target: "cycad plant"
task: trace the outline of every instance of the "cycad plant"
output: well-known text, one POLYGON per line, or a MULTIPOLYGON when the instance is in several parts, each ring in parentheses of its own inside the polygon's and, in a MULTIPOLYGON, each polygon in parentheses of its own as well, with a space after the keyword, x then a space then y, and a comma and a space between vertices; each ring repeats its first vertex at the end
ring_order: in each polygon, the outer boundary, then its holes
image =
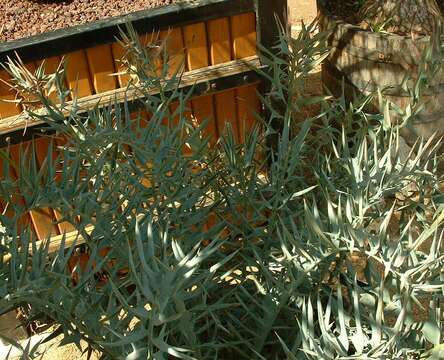
MULTIPOLYGON (((142 48, 131 31, 125 40, 133 83, 128 86, 146 96, 137 105, 150 115, 148 121, 131 115, 130 104, 111 104, 106 108, 82 114, 74 106, 67 118, 40 90, 33 94, 45 104, 45 112, 29 112, 29 117, 44 121, 64 143, 48 153, 46 164, 38 169, 33 150, 29 148, 18 164, 11 164, 4 149, 4 177, 0 186, 2 200, 13 210, 1 217, 3 228, 0 263, 0 307, 3 313, 29 303, 32 318, 51 318, 56 326, 53 337, 63 334, 63 343, 87 344, 85 351, 96 351, 105 359, 396 359, 441 358, 442 348, 443 247, 441 225, 444 215, 438 168, 440 161, 440 139, 419 140, 409 149, 400 136, 400 126, 389 122, 389 111, 371 115, 364 110, 369 98, 358 98, 352 103, 328 97, 304 98, 303 87, 308 74, 326 57, 323 34, 313 35, 313 27, 308 27, 294 40, 283 34, 273 52, 263 49, 266 70, 258 70, 271 85, 268 93, 262 96, 264 111, 258 115, 258 125, 238 145, 229 126, 215 147, 209 146, 204 124, 197 124, 187 117, 186 105, 194 90, 184 93, 178 89, 179 75, 169 79, 156 75, 156 61, 142 48), (56 252, 49 254, 49 241, 37 242, 28 227, 17 225, 24 212, 51 207, 63 215, 59 222, 69 223, 78 233, 77 242, 67 247, 65 237, 56 252), (320 113, 295 124, 304 107, 319 102, 320 113), (18 166, 21 176, 15 180, 10 174, 10 166, 18 166), (18 190, 25 197, 22 203, 9 201, 18 190)), ((19 83, 23 68, 18 64, 9 64, 19 83)), ((38 353, 24 349, 27 357, 38 353)))

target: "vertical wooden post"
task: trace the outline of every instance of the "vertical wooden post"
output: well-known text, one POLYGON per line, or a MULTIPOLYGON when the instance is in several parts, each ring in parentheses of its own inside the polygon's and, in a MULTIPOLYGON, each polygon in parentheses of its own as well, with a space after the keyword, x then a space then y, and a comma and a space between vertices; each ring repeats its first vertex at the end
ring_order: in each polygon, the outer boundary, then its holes
MULTIPOLYGON (((289 13, 287 0, 256 0, 257 21, 258 43, 270 51, 275 52, 273 49, 279 38, 279 34, 281 26, 287 31, 289 31, 288 14, 289 13)), ((271 113, 270 109, 263 109, 263 114, 266 121, 271 121, 270 126, 274 129, 275 133, 268 136, 267 139, 268 157, 277 150, 279 139, 278 133, 281 132, 283 124, 279 119, 275 119, 271 120, 271 113)), ((270 93, 272 86, 271 82, 264 78, 260 86, 260 91, 265 98, 270 93)), ((281 104, 275 99, 271 99, 271 103, 274 109, 284 108, 285 104, 281 104)), ((269 161, 272 159, 269 157, 269 161)))
POLYGON ((256 0, 257 21, 258 37, 258 42, 263 46, 271 50, 278 39, 279 29, 281 25, 288 29, 288 7, 287 0, 256 0))

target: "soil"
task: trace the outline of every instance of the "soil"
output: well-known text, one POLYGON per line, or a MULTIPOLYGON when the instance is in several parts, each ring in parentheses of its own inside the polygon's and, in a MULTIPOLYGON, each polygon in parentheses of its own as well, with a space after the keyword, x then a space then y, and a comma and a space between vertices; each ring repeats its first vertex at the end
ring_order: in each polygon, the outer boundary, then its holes
POLYGON ((0 42, 9 41, 18 39, 62 28, 83 24, 101 19, 112 17, 140 10, 167 5, 179 0, 66 0, 62 1, 58 0, 0 0, 0 42))
MULTIPOLYGON (((357 5, 357 0, 326 0, 326 7, 329 12, 339 19, 345 22, 356 25, 360 25, 360 20, 357 16, 358 9, 357 5)), ((439 6, 443 15, 444 15, 444 0, 436 0, 439 6)))

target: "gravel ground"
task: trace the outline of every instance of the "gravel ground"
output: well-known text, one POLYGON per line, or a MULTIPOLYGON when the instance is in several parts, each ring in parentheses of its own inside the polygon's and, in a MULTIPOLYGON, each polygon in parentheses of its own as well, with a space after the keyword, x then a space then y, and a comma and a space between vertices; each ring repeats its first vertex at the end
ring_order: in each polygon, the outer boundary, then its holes
POLYGON ((63 1, 57 0, 0 0, 0 42, 9 41, 58 29, 86 23, 101 19, 120 15, 135 11, 166 5, 178 1, 176 0, 67 0, 63 1))

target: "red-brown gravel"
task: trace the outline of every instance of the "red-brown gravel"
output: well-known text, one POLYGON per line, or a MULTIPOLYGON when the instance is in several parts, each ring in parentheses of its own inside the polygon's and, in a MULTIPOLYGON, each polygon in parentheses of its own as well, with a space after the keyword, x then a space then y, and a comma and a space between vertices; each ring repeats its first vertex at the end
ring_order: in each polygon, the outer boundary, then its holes
POLYGON ((86 23, 135 11, 166 5, 178 0, 67 0, 63 1, 57 0, 0 0, 0 42, 9 41, 58 29, 86 23))

